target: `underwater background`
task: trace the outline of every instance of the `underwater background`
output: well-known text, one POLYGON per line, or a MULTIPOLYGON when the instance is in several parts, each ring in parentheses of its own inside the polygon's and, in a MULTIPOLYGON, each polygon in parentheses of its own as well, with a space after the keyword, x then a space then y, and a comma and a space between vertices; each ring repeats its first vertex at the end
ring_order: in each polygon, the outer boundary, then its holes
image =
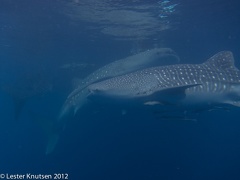
POLYGON ((228 50, 233 52, 236 66, 240 69, 240 2, 236 0, 203 0, 199 1, 185 0, 155 0, 56 0, 52 1, 46 0, 0 0, 0 7, 0 144, 0 173, 19 174, 52 174, 57 173, 69 175, 68 179, 90 180, 94 179, 103 180, 161 179, 166 180, 223 180, 227 179, 236 180, 240 179, 240 110, 237 106, 230 109, 202 112, 196 120, 163 119, 139 112, 137 108, 132 112, 127 112, 123 109, 110 108, 102 109, 96 105, 84 107, 82 112, 77 113, 67 124, 54 151, 50 154, 45 154, 47 139, 41 127, 45 124, 55 121, 65 100, 74 87, 74 82, 85 77, 106 64, 154 48, 172 48, 177 54, 181 63, 202 63, 219 51, 228 50))

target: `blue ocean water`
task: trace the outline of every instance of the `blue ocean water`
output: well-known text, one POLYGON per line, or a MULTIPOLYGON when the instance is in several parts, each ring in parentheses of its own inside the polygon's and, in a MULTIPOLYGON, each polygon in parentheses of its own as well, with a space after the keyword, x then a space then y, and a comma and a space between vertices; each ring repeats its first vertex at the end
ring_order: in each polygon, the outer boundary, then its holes
POLYGON ((0 7, 0 105, 0 174, 52 174, 57 173, 69 175, 68 179, 76 179, 90 180, 94 179, 111 180, 155 179, 172 180, 223 180, 227 179, 236 180, 240 179, 240 133, 239 108, 235 107, 213 111, 201 112, 196 121, 190 121, 175 119, 161 119, 135 109, 131 112, 112 107, 102 108, 95 104, 84 107, 74 118, 70 118, 53 153, 46 155, 45 151, 47 139, 42 129, 43 125, 56 120, 61 107, 68 95, 73 89, 73 79, 78 78, 82 79, 104 65, 119 59, 156 47, 168 47, 174 50, 178 55, 181 63, 201 63, 216 53, 223 50, 229 50, 233 52, 236 66, 240 69, 240 10, 240 3, 236 0, 205 0, 199 1, 181 0, 157 1, 136 0, 132 1, 114 0, 58 0, 54 1, 42 0, 37 1, 25 0, 20 1, 0 0, 0 7), (21 103, 21 108, 16 119, 16 102, 21 103))

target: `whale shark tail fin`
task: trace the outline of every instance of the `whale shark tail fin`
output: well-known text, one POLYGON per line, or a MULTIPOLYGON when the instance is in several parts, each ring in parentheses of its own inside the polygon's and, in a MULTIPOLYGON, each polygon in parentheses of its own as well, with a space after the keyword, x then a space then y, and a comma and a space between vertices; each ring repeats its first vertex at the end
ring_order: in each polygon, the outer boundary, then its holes
POLYGON ((47 139, 48 139, 45 153, 47 155, 53 152, 54 151, 59 139, 59 134, 57 133, 51 133, 53 134, 49 135, 47 139))
POLYGON ((53 152, 55 149, 59 140, 61 134, 65 128, 65 123, 59 123, 59 122, 57 119, 56 121, 52 121, 52 123, 50 125, 46 124, 43 128, 45 132, 46 138, 47 139, 46 148, 45 154, 47 155, 53 152))
POLYGON ((53 152, 54 151, 59 139, 60 133, 55 127, 56 122, 55 118, 48 118, 36 115, 38 114, 34 112, 30 112, 30 116, 32 117, 33 121, 34 121, 39 125, 42 130, 45 137, 46 147, 45 154, 47 155, 53 152))

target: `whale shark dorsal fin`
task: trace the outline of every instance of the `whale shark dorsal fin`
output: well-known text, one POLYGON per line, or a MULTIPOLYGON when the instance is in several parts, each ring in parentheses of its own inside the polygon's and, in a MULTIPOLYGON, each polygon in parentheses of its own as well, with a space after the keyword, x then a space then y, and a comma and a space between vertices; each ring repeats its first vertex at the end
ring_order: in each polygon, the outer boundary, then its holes
POLYGON ((225 71, 226 70, 239 70, 235 67, 234 63, 234 59, 233 55, 231 51, 222 51, 218 53, 213 56, 204 63, 203 64, 211 68, 223 70, 225 71))

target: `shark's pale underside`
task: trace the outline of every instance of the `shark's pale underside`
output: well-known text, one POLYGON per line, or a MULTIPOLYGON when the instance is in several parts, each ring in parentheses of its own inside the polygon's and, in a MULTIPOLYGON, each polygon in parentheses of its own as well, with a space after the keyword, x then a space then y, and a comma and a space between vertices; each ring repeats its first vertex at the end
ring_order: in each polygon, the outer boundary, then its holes
POLYGON ((181 64, 165 66, 154 67, 141 70, 135 72, 112 78, 89 85, 88 89, 90 92, 90 97, 99 96, 109 97, 135 101, 140 100, 144 103, 155 104, 172 104, 185 102, 190 103, 223 103, 240 106, 240 71, 235 67, 233 55, 230 51, 223 51, 218 53, 202 64, 181 64))

